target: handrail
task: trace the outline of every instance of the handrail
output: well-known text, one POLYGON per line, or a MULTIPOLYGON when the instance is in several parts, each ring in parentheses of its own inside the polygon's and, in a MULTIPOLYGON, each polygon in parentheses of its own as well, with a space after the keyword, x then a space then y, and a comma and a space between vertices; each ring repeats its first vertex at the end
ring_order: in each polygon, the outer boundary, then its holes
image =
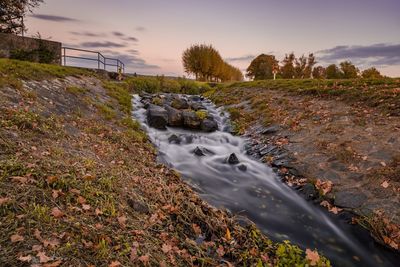
POLYGON ((74 48, 62 46, 61 57, 61 65, 66 66, 67 66, 67 58, 77 59, 81 59, 86 60, 99 62, 98 63, 97 69, 102 69, 106 70, 107 66, 114 67, 116 67, 116 71, 119 72, 125 73, 125 64, 120 60, 116 58, 112 58, 106 57, 101 53, 100 52, 83 49, 74 48), (98 55, 97 56, 97 58, 92 58, 81 56, 79 56, 67 55, 67 51, 75 51, 89 53, 98 55), (107 59, 109 61, 114 61, 115 63, 113 64, 107 63, 107 59))

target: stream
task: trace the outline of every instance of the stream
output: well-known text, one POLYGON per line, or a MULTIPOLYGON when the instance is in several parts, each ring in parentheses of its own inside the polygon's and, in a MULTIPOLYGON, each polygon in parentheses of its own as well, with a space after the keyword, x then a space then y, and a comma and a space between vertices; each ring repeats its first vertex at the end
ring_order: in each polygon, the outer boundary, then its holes
POLYGON ((158 158, 160 162, 178 171, 186 182, 206 201, 217 208, 224 208, 235 214, 239 214, 247 217, 256 224, 258 228, 274 241, 289 240, 303 249, 308 248, 312 249, 316 248, 331 261, 333 266, 388 266, 399 266, 400 256, 374 242, 366 231, 348 224, 338 216, 330 213, 326 209, 307 201, 295 191, 282 182, 271 168, 246 154, 245 145, 247 140, 241 137, 231 135, 228 131, 223 131, 229 128, 229 114, 218 108, 209 100, 203 100, 202 103, 217 122, 220 130, 210 133, 200 132, 168 127, 167 130, 158 130, 147 126, 146 112, 138 95, 134 95, 133 102, 133 115, 141 124, 158 150, 159 154, 158 158), (236 154, 241 164, 232 165, 225 163, 231 152, 236 154), (192 152, 198 147, 203 148, 205 156, 197 156, 192 152), (180 144, 170 142, 173 135, 179 138, 180 144))

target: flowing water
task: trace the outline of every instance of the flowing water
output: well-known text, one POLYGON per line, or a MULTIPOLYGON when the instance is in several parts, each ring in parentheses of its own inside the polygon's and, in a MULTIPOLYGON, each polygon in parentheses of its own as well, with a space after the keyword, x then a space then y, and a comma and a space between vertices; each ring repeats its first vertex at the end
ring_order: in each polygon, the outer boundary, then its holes
POLYGON ((205 200, 216 207, 226 208, 233 213, 246 216, 251 220, 268 236, 275 241, 289 240, 303 248, 316 248, 331 260, 333 266, 400 266, 400 255, 387 250, 374 242, 365 231, 350 225, 324 209, 305 200, 292 189, 280 181, 271 168, 246 154, 245 146, 246 140, 223 131, 229 124, 229 115, 223 112, 209 101, 205 99, 202 103, 214 117, 222 130, 211 133, 198 132, 175 128, 169 128, 163 131, 148 127, 146 119, 146 111, 140 102, 140 97, 135 95, 133 100, 134 110, 133 115, 140 122, 159 152, 159 161, 177 170, 182 176, 200 195, 205 200), (226 164, 226 160, 231 153, 235 153, 242 164, 236 165, 226 164), (205 148, 205 156, 200 157, 192 153, 198 147, 205 148), (180 144, 170 143, 169 138, 174 134, 181 140, 180 144), (248 169, 238 168, 245 165, 248 169))

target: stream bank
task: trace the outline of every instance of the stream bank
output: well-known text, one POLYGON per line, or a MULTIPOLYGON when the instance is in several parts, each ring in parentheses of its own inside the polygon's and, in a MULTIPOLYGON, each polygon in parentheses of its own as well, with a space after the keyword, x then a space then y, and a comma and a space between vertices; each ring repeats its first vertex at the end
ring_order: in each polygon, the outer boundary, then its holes
MULTIPOLYGON (((313 205, 306 201, 294 191, 286 186, 272 170, 261 162, 249 156, 249 140, 233 136, 229 133, 230 129, 229 114, 218 108, 208 100, 197 97, 177 95, 165 94, 134 96, 134 116, 143 126, 159 153, 159 161, 180 172, 185 180, 208 202, 217 207, 227 208, 231 213, 245 215, 257 224, 260 229, 275 241, 282 241, 288 239, 304 248, 317 248, 330 258, 336 266, 357 266, 361 264, 365 266, 395 266, 399 256, 377 245, 367 234, 359 229, 355 228, 318 206, 313 205), (152 107, 148 102, 155 103, 166 112, 168 104, 174 102, 174 99, 183 99, 202 105, 207 118, 217 122, 219 130, 212 132, 203 131, 199 128, 182 129, 182 127, 165 127, 158 129, 147 124, 152 120, 152 107), (158 101, 153 99, 164 99, 167 101, 158 101)), ((282 162, 286 160, 283 154, 277 159, 282 162)), ((165 124, 169 116, 165 116, 165 124)), ((193 105, 189 104, 185 110, 193 105)))

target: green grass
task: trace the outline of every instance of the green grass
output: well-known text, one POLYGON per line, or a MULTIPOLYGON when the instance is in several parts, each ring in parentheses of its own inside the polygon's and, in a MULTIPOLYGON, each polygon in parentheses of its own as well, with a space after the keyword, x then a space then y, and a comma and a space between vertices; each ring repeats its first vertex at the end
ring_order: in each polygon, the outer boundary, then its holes
POLYGON ((96 106, 99 112, 106 120, 110 120, 116 118, 117 115, 115 110, 113 109, 109 106, 105 104, 96 104, 96 106))
POLYGON ((77 68, 71 67, 65 67, 57 65, 35 63, 24 61, 15 60, 7 59, 0 59, 0 86, 9 85, 13 86, 18 83, 18 79, 27 80, 40 80, 58 78, 64 78, 68 76, 90 75, 94 77, 95 73, 86 69, 77 68))
POLYGON ((72 93, 70 94, 78 95, 86 93, 88 90, 88 89, 81 87, 74 86, 70 86, 66 88, 67 92, 72 93))
POLYGON ((130 114, 132 109, 132 103, 131 101, 132 97, 127 84, 126 83, 114 82, 107 81, 103 83, 103 87, 107 90, 107 94, 111 97, 117 100, 119 104, 122 111, 127 114, 130 114))

